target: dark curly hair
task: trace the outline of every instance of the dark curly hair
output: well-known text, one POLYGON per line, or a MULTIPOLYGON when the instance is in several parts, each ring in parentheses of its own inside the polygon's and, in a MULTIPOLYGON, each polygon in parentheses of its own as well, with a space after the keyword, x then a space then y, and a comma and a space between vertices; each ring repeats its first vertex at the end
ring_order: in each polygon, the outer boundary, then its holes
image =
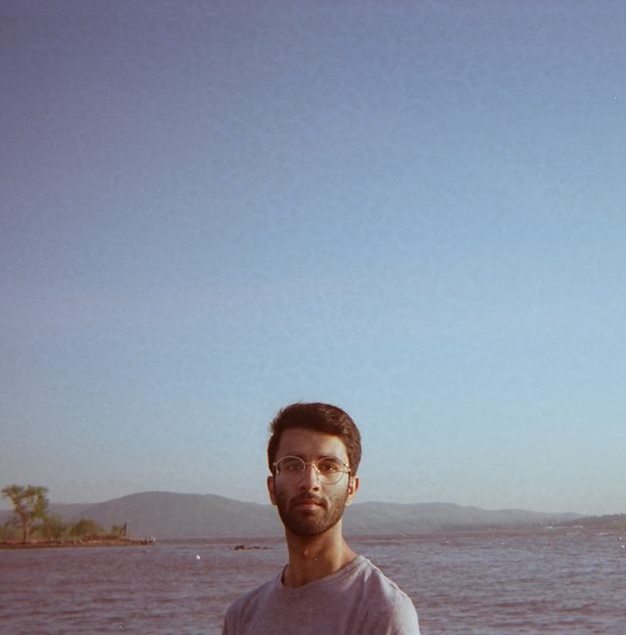
POLYGON ((273 472, 273 466, 282 435, 285 430, 300 428, 334 435, 340 438, 345 445, 352 475, 356 474, 361 458, 361 440, 359 430, 349 415, 341 409, 332 405, 318 402, 310 403, 297 402, 280 410, 270 424, 270 437, 267 450, 269 470, 273 472))

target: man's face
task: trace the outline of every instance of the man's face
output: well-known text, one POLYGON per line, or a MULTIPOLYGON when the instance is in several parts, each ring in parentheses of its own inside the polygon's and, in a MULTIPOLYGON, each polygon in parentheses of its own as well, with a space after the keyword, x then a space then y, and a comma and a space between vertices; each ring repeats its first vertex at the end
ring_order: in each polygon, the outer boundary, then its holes
MULTIPOLYGON (((350 503, 358 487, 358 478, 345 473, 336 484, 327 484, 322 481, 313 467, 308 466, 302 475, 296 478, 280 474, 268 477, 268 486, 271 502, 276 505, 283 524, 294 534, 304 536, 316 536, 335 526, 342 517, 345 506, 350 503)), ((324 433, 303 429, 291 429, 283 432, 276 456, 276 461, 285 456, 298 456, 306 462, 316 462, 323 458, 336 458, 345 464, 349 463, 345 446, 339 437, 324 433)))

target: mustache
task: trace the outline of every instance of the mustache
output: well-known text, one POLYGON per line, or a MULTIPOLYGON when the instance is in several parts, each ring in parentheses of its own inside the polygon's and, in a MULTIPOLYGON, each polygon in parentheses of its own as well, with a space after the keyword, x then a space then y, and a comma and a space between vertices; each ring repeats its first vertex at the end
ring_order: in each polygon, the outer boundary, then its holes
POLYGON ((323 497, 317 495, 307 494, 303 494, 293 498, 289 504, 293 507, 299 504, 307 502, 312 502, 326 508, 326 503, 323 497))

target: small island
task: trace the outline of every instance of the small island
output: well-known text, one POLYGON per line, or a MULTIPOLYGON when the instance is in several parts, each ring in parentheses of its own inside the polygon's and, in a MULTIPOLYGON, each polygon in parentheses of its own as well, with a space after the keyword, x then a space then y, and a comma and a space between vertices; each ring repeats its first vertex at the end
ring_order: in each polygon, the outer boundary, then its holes
POLYGON ((47 487, 13 484, 2 489, 2 496, 10 500, 14 508, 13 517, 0 528, 0 549, 21 549, 98 546, 124 546, 151 545, 156 542, 156 538, 134 538, 129 535, 127 522, 123 525, 114 525, 107 531, 92 519, 82 518, 73 523, 67 523, 57 514, 48 513, 47 487))

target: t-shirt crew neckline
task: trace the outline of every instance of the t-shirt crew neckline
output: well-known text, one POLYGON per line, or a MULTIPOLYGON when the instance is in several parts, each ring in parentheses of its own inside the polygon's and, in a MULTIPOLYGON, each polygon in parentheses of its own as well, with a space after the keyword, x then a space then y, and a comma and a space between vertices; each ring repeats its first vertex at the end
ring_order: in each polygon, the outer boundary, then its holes
POLYGON ((306 593, 312 588, 318 585, 332 581, 344 575, 348 574, 366 561, 364 555, 357 555, 354 559, 336 572, 327 576, 312 581, 304 585, 296 587, 290 587, 285 585, 282 581, 288 565, 283 568, 275 578, 274 588, 282 593, 289 594, 291 598, 298 594, 302 595, 306 593))

